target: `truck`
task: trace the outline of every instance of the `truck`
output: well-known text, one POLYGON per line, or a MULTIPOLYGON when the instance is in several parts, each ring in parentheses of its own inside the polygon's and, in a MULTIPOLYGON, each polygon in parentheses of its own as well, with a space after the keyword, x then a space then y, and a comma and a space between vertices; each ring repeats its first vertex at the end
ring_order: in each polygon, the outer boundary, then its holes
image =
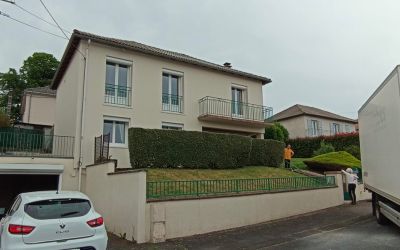
POLYGON ((359 125, 360 147, 364 187, 372 193, 372 212, 379 224, 385 224, 391 221, 400 227, 400 66, 398 65, 394 69, 363 105, 358 112, 359 125))

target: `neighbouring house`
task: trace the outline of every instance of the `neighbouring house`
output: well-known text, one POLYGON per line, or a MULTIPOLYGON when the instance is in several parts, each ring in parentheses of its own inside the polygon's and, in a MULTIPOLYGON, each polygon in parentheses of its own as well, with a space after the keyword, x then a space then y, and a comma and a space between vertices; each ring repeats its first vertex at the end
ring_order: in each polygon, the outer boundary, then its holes
POLYGON ((350 133, 356 131, 357 120, 338 115, 324 110, 313 107, 297 104, 276 114, 269 119, 268 120, 272 122, 279 122, 288 130, 290 138, 315 137, 318 136, 328 136, 343 133, 350 133))
POLYGON ((14 126, 27 129, 42 130, 47 134, 49 134, 53 127, 55 122, 55 120, 56 91, 47 86, 44 87, 29 88, 24 91, 22 99, 21 108, 22 121, 18 123, 14 126))
POLYGON ((110 134, 110 146, 109 155, 118 161, 118 167, 126 168, 130 167, 128 147, 128 127, 138 127, 160 129, 170 129, 230 133, 262 138, 266 124, 265 119, 272 115, 272 108, 263 106, 262 86, 271 82, 269 78, 245 72, 235 69, 228 63, 221 65, 209 62, 183 54, 157 48, 132 41, 111 38, 74 30, 53 81, 51 88, 57 91, 55 125, 54 130, 55 134, 73 136, 82 140, 76 140, 75 151, 75 158, 79 161, 79 165, 85 166, 93 163, 95 152, 95 137, 110 134))

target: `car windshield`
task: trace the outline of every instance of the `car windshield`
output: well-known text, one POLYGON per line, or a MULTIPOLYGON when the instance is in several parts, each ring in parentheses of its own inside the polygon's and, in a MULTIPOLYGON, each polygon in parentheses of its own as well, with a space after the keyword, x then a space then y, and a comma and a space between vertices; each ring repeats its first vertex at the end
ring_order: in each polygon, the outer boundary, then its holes
POLYGON ((26 204, 24 208, 25 212, 30 216, 35 219, 43 220, 46 219, 54 219, 65 218, 78 217, 82 216, 86 214, 90 211, 91 206, 89 201, 84 199, 53 199, 51 200, 43 200, 30 203, 26 204))

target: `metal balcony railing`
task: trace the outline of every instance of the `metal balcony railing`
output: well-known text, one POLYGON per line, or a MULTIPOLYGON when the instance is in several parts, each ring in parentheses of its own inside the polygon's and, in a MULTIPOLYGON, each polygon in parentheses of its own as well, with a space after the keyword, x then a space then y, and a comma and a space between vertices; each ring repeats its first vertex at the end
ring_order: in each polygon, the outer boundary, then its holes
POLYGON ((252 121, 261 121, 263 122, 267 119, 272 116, 274 110, 270 107, 241 102, 237 102, 230 100, 207 96, 199 100, 199 116, 216 116, 220 117, 240 119, 252 121))
POLYGON ((182 113, 183 111, 183 98, 182 96, 166 94, 162 94, 162 110, 165 111, 182 113))
POLYGON ((104 102, 106 103, 120 105, 127 106, 131 106, 131 88, 124 86, 120 86, 116 85, 106 84, 105 87, 105 97, 104 102))
POLYGON ((33 133, 25 132, 12 131, 8 132, 0 132, 0 156, 10 156, 33 157, 63 158, 72 158, 74 154, 74 137, 66 136, 46 135, 42 133, 33 133))

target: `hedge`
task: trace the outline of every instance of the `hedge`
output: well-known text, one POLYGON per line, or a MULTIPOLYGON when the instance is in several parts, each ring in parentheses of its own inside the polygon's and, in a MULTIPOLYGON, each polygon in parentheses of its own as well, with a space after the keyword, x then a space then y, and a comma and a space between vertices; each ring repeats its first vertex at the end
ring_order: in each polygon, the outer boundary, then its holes
POLYGON ((348 133, 346 134, 340 134, 333 136, 324 136, 308 138, 302 138, 290 139, 286 142, 291 145, 295 153, 295 157, 300 158, 309 158, 313 156, 313 152, 319 149, 321 141, 325 141, 327 143, 332 144, 336 151, 345 151, 347 147, 353 145, 359 147, 359 133, 348 133))
POLYGON ((162 168, 211 168, 216 169, 233 168, 237 168, 250 165, 264 165, 273 167, 277 167, 281 164, 284 144, 278 141, 270 140, 253 139, 244 136, 192 131, 161 130, 157 129, 129 128, 129 148, 131 165, 135 168, 145 168, 149 167, 162 168))

